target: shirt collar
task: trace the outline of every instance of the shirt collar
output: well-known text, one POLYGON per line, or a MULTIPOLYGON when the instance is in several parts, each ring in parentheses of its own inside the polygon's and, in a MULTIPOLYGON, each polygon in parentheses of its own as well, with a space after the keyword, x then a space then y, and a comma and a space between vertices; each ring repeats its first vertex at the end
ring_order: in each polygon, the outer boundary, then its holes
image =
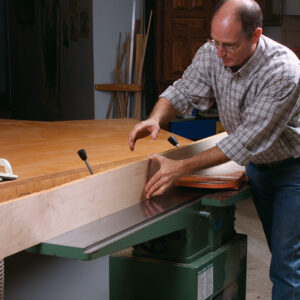
POLYGON ((234 75, 238 74, 241 76, 245 76, 253 71, 257 65, 264 53, 265 48, 265 44, 263 39, 264 38, 260 37, 258 44, 253 54, 248 60, 237 72, 233 73, 231 69, 229 67, 225 67, 226 69, 234 75))

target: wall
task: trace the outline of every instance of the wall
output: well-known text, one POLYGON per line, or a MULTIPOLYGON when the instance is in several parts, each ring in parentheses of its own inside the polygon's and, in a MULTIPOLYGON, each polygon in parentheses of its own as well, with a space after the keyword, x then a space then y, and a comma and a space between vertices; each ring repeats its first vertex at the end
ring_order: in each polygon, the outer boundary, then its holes
POLYGON ((282 31, 282 43, 292 49, 295 48, 300 48, 300 15, 298 16, 291 15, 287 15, 283 17, 283 23, 281 27, 282 31))
POLYGON ((80 21, 78 23, 78 30, 74 37, 72 37, 69 20, 70 14, 69 0, 64 0, 60 2, 60 38, 61 42, 60 51, 60 106, 60 114, 58 119, 63 120, 94 119, 94 112, 93 65, 93 37, 92 14, 92 0, 82 0, 74 1, 72 2, 77 3, 76 9, 78 21, 80 20, 80 13, 84 8, 88 16, 87 25, 89 32, 85 37, 80 30, 80 21), (64 24, 68 24, 69 34, 64 35, 64 24))
POLYGON ((18 119, 45 120, 91 119, 94 117, 93 63, 92 24, 92 0, 68 1, 70 0, 40 1, 36 0, 30 1, 6 1, 9 6, 9 29, 10 43, 9 47, 11 56, 12 100, 13 117, 18 119), (76 3, 77 20, 74 24, 80 25, 79 14, 84 6, 89 16, 89 26, 91 31, 88 38, 82 36, 79 30, 74 30, 75 34, 68 33, 71 28, 69 9, 69 3, 76 3))
POLYGON ((287 0, 283 1, 283 16, 281 28, 281 42, 288 47, 292 49, 296 48, 300 48, 300 0, 287 0))
POLYGON ((268 26, 263 28, 263 34, 280 43, 281 41, 281 27, 279 26, 268 26))
POLYGON ((0 72, 0 96, 7 93, 7 65, 6 56, 7 58, 6 51, 7 51, 6 46, 6 27, 5 8, 5 4, 4 0, 0 0, 0 67, 1 65, 0 72))
POLYGON ((77 1, 77 6, 78 18, 80 19, 79 15, 82 10, 86 11, 88 15, 88 24, 87 24, 89 31, 86 35, 80 34, 80 27, 77 37, 73 38, 69 33, 68 40, 64 40, 64 20, 66 24, 68 20, 68 13, 70 13, 69 2, 65 0, 60 2, 61 8, 61 67, 60 104, 61 114, 60 119, 66 120, 85 119, 94 119, 94 89, 93 84, 94 80, 93 65, 93 32, 92 9, 92 0, 81 0, 77 1))
POLYGON ((283 11, 284 15, 300 15, 300 0, 284 0, 283 3, 283 11))
POLYGON ((268 26, 263 28, 263 33, 266 35, 292 49, 296 48, 300 48, 300 0, 273 0, 274 3, 282 2, 282 9, 281 26, 268 26))
MULTIPOLYGON (((131 28, 132 4, 133 0, 82 0, 74 1, 80 5, 88 3, 90 10, 90 31, 91 39, 85 39, 80 38, 76 41, 69 40, 67 47, 64 43, 64 20, 67 10, 68 0, 59 1, 60 5, 60 37, 61 43, 60 54, 59 102, 56 96, 43 91, 45 77, 41 63, 42 59, 40 29, 37 23, 40 16, 36 15, 31 24, 19 24, 14 15, 10 16, 11 51, 13 56, 12 76, 13 80, 14 118, 20 118, 46 120, 88 119, 93 118, 100 119, 105 117, 111 93, 94 92, 94 83, 111 83, 113 79, 113 70, 115 66, 115 55, 120 31, 125 37, 125 32, 130 32, 131 28)), ((0 43, 0 62, 2 63, 6 58, 3 53, 3 47, 4 43, 0 43)), ((136 15, 140 18, 141 0, 137 0, 136 15)), ((5 84, 6 77, 3 77, 3 68, 1 68, 0 81, 0 87, 5 84)), ((15 12, 14 1, 6 0, 9 4, 11 14, 15 12)), ((0 14, 0 40, 5 37, 1 32, 3 19, 0 14)), ((0 5, 4 5, 4 0, 0 0, 0 5)), ((1 8, 0 13, 5 12, 1 8)))
MULTIPOLYGON (((120 31, 122 34, 122 41, 124 41, 125 33, 131 31, 132 0, 112 0, 108 1, 104 0, 93 0, 93 20, 94 36, 93 40, 94 44, 94 80, 95 84, 100 83, 113 83, 113 71, 115 67, 115 62, 116 52, 120 31)), ((95 119, 104 119, 106 115, 111 95, 109 92, 101 92, 95 91, 95 119)), ((138 18, 140 16, 141 4, 141 0, 137 0, 137 7, 136 12, 138 18)))

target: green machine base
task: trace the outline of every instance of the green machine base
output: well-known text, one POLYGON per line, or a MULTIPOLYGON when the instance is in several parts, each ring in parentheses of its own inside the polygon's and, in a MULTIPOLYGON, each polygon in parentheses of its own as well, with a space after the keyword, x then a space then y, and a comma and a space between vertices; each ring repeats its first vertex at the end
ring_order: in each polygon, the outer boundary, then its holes
POLYGON ((231 240, 212 251, 191 262, 187 263, 137 256, 130 254, 118 254, 110 256, 110 300, 188 300, 205 300, 210 299, 219 300, 241 300, 245 299, 247 247, 247 237, 237 233, 231 240))

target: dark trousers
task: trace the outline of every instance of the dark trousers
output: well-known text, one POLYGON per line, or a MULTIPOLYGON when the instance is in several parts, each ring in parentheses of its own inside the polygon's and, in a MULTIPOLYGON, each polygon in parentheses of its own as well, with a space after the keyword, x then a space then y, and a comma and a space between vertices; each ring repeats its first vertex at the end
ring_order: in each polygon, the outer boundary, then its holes
POLYGON ((259 216, 263 226, 272 257, 270 269, 270 278, 273 283, 272 300, 300 300, 300 158, 296 159, 289 159, 281 162, 268 165, 256 165, 250 162, 246 168, 246 171, 252 190, 253 199, 259 216))

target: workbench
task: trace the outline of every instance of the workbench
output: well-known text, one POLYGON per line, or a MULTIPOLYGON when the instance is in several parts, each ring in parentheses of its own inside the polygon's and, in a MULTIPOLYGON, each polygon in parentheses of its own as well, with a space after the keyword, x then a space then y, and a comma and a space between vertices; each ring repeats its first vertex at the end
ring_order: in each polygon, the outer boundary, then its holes
MULTIPOLYGON (((162 130, 157 140, 153 141, 151 137, 138 141, 135 152, 128 151, 128 134, 137 121, 126 119, 122 120, 51 122, 53 123, 24 121, 0 120, 3 129, 0 133, 2 156, 10 161, 15 174, 19 176, 18 180, 0 183, 2 189, 0 211, 1 215, 1 205, 27 199, 49 191, 51 197, 52 191, 63 190, 67 192, 79 184, 85 185, 103 174, 110 180, 112 176, 129 169, 135 171, 132 166, 140 165, 144 168, 145 155, 165 152, 167 157, 178 159, 178 151, 171 150, 173 146, 167 141, 169 133, 162 130), (81 148, 86 148, 90 165, 96 174, 91 176, 76 152, 81 148)), ((92 260, 132 246, 142 245, 148 241, 194 226, 191 222, 191 210, 205 212, 201 219, 208 220, 207 226, 211 226, 212 220, 219 220, 218 213, 216 219, 209 218, 220 208, 233 207, 234 203, 247 198, 250 194, 248 186, 244 186, 238 191, 216 191, 174 188, 164 195, 147 201, 137 201, 127 204, 115 203, 115 199, 122 200, 122 196, 118 193, 104 214, 95 215, 81 223, 76 224, 73 228, 66 226, 67 230, 40 241, 32 240, 32 247, 25 247, 32 253, 36 253, 82 260, 92 260)), ((210 255, 234 234, 233 222, 230 218, 228 227, 229 237, 225 230, 222 236, 216 235, 208 236, 197 255, 193 247, 183 247, 187 253, 184 257, 185 263, 200 256, 210 255)), ((181 155, 193 155, 188 146, 190 141, 177 136, 179 143, 183 149, 181 155)), ((42 227, 37 218, 33 216, 31 226, 38 226, 42 227)), ((61 206, 61 209, 71 208, 78 203, 70 201, 68 206, 61 206)), ((240 255, 245 265, 246 253, 244 248, 240 255)), ((102 195, 100 190, 93 197, 93 202, 102 195)), ((60 206, 55 207, 47 207, 51 210, 57 210, 60 206)), ((137 173, 137 178, 144 176, 144 173, 137 173)), ((114 185, 114 189, 118 189, 118 180, 114 185)), ((68 193, 58 195, 68 197, 68 193)), ((129 188, 129 192, 137 192, 129 188)), ((144 181, 136 183, 141 185, 144 181)), ((43 232, 47 237, 45 228, 43 232)), ((84 193, 89 193, 87 188, 84 193)), ((130 194, 124 196, 130 198, 130 194)), ((199 218, 197 214, 196 224, 199 218)), ((131 184, 129 180, 126 184, 131 184)), ((138 249, 134 250, 139 253, 138 249)))
MULTIPOLYGON (((150 154, 163 152, 173 148, 167 141, 170 134, 163 129, 155 142, 149 137, 137 142, 136 151, 130 151, 128 147, 128 134, 137 122, 132 119, 93 120, 77 121, 44 122, 0 119, 0 135, 1 157, 9 160, 13 168, 14 173, 20 177, 15 181, 2 183, 1 190, 0 202, 19 197, 24 194, 28 194, 48 189, 89 175, 89 171, 77 155, 77 151, 82 148, 86 149, 89 161, 94 172, 98 173, 136 161, 150 154)), ((188 145, 191 141, 177 136, 181 145, 188 145)))

